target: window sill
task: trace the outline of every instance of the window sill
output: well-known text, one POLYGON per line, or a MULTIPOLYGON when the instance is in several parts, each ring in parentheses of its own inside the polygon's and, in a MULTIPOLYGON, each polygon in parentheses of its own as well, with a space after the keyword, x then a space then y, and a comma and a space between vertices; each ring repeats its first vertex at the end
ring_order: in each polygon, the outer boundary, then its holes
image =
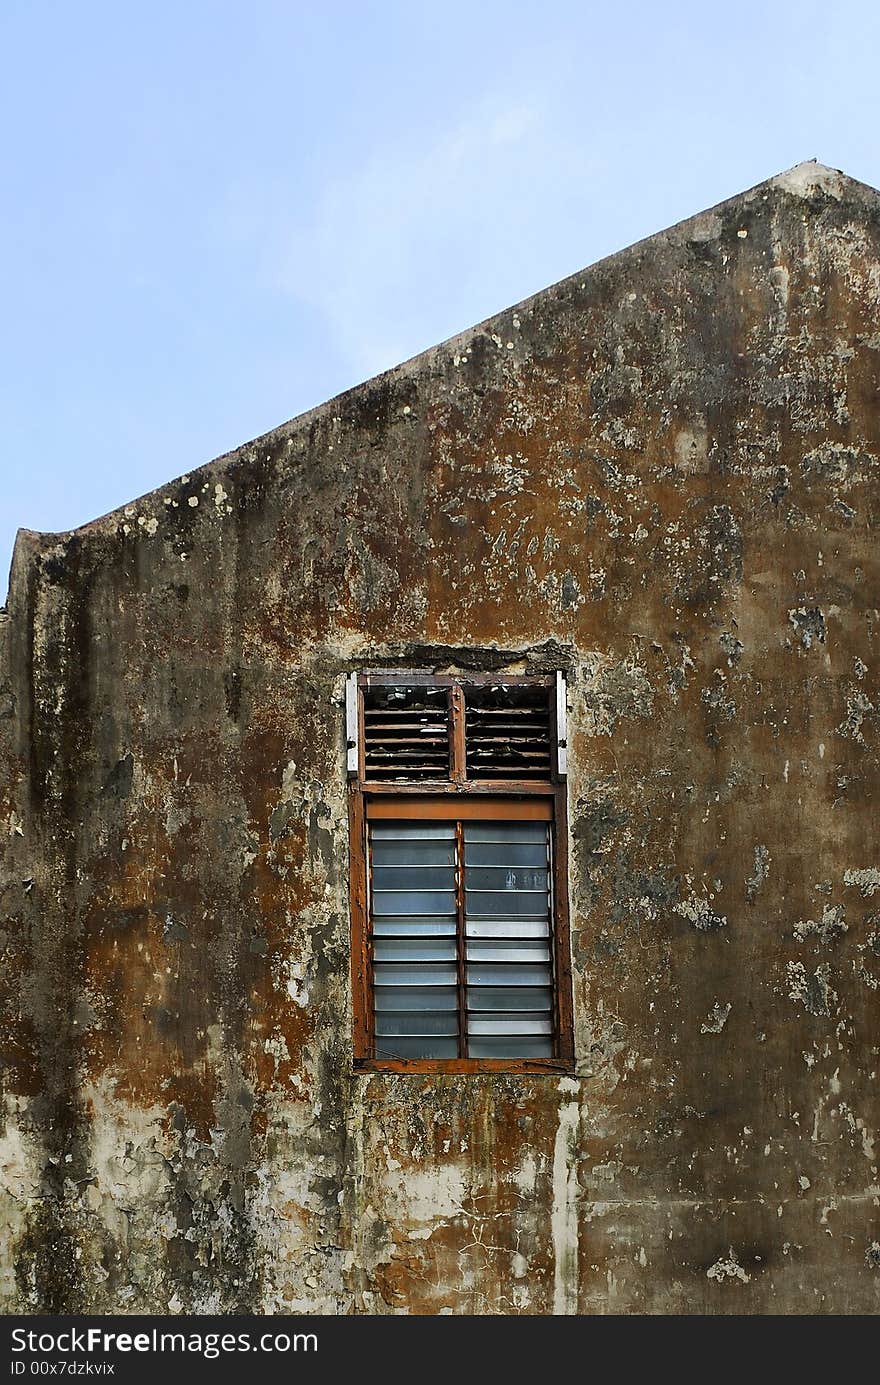
POLYGON ((559 1057, 555 1058, 512 1059, 497 1058, 493 1059, 458 1058, 442 1059, 380 1059, 358 1058, 354 1060, 354 1072, 412 1073, 418 1075, 468 1074, 477 1073, 571 1075, 576 1071, 573 1060, 559 1057))

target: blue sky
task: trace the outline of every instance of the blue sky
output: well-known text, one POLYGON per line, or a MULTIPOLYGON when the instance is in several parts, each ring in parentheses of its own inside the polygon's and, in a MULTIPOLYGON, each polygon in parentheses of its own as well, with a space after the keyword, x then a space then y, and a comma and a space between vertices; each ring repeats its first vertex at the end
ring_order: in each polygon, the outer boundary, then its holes
POLYGON ((607 3, 300 0, 151 0, 150 4, 0 0, 2 217, 0 221, 2 484, 0 491, 0 588, 17 528, 65 530, 118 506, 609 253, 812 156, 880 185, 879 6, 856 2, 607 3))

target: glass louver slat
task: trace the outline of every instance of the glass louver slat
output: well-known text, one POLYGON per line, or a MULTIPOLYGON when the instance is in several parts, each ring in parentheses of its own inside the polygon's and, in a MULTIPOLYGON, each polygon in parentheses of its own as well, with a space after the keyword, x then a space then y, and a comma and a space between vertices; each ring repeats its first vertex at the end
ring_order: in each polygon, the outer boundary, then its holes
POLYGON ((469 1033, 484 1036, 539 1035, 550 1035, 552 1031, 552 1021, 549 1016, 524 1013, 519 1015, 495 1014, 488 1016, 470 1016, 468 1020, 469 1033))
POLYGON ((506 865, 479 866, 473 865, 467 868, 467 883, 470 891, 484 890, 493 891, 505 890, 548 890, 549 884, 547 868, 523 867, 516 868, 506 865))
POLYGON ((455 961, 457 953, 455 938, 420 938, 399 937, 395 938, 378 938, 374 940, 374 957, 377 962, 394 961, 455 961))
POLYGON ((458 977, 456 964, 428 962, 420 963, 375 962, 373 970, 374 985, 378 987, 387 986, 403 987, 410 986, 445 986, 457 984, 458 977))
POLYGON ((373 938, 410 936, 414 937, 449 936, 455 937, 457 930, 457 922, 455 914, 450 916, 422 916, 415 918, 409 916, 373 917, 373 938))
POLYGON ((464 827, 464 839, 466 850, 469 844, 477 842, 492 842, 504 845, 512 843, 541 843, 546 851, 547 835, 547 825, 543 822, 530 822, 526 821, 508 822, 490 821, 492 822, 465 822, 464 827))
POLYGON ((467 938, 501 938, 505 939, 526 938, 549 938, 550 933, 548 917, 530 918, 512 920, 504 917, 490 918, 475 918, 471 916, 466 920, 465 931, 467 938))
POLYGON ((406 891, 417 890, 421 893, 427 890, 448 889, 451 883, 454 889, 454 876, 450 879, 452 873, 450 865, 431 865, 423 863, 399 866, 383 865, 373 860, 373 888, 375 892, 386 890, 397 891, 406 891))
POLYGON ((466 966, 466 977, 468 985, 481 986, 548 986, 551 981, 550 966, 509 963, 477 963, 466 966))
POLYGON ((481 840, 465 837, 465 866, 497 867, 516 870, 522 868, 544 868, 547 864, 547 854, 545 841, 513 841, 481 840))
POLYGON ((397 1036, 377 1036, 375 1042, 375 1054, 378 1059, 444 1059, 458 1057, 458 1038, 437 1036, 419 1037, 397 1036))
POLYGON ((551 1037, 511 1036, 493 1037, 473 1036, 468 1043, 468 1053, 471 1058, 538 1058, 551 1057, 553 1053, 553 1043, 551 1037))
POLYGON ((458 1021, 456 1013, 451 1011, 436 1013, 425 1010, 408 1012, 402 1011, 378 1013, 376 1017, 376 1036, 399 1035, 426 1036, 456 1036, 458 1031, 458 1021))
POLYGON ((467 939, 465 950, 467 961, 478 962, 488 961, 497 962, 513 962, 546 963, 549 967, 550 959, 549 940, 495 938, 479 940, 467 939))
POLYGON ((412 889, 397 891, 373 890, 374 905, 376 913, 382 915, 428 915, 447 914, 455 911, 455 896, 454 891, 419 890, 415 885, 412 889))
POLYGON ((468 986, 466 994, 466 1003, 469 1012, 525 1010, 539 1012, 552 1010, 552 992, 550 988, 530 988, 480 987, 468 986))
POLYGON ((373 842, 372 855, 374 869, 391 866, 403 867, 444 865, 455 866, 455 841, 399 839, 378 839, 373 842))
POLYGON ((546 917, 548 908, 549 896, 546 890, 530 890, 479 891, 466 889, 466 911, 469 916, 503 915, 520 916, 524 915, 546 917))
POLYGON ((457 987, 422 987, 414 986, 401 988, 387 987, 376 988, 374 999, 375 1012, 406 1010, 423 1011, 458 1011, 458 994, 457 987))

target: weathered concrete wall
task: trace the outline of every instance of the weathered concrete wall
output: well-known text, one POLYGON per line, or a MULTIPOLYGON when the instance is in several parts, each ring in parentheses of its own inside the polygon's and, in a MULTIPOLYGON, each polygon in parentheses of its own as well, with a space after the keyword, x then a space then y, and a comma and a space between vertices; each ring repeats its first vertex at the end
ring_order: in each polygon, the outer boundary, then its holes
POLYGON ((808 165, 627 251, 111 516, 68 536, 20 535, 0 638, 0 819, 7 1058, 2 1166, 10 1231, 2 1240, 7 1310, 413 1312, 872 1312, 880 1307, 877 1066, 880 1047, 880 847, 878 843, 878 504, 880 500, 880 194, 808 165), (577 1077, 352 1074, 342 687, 351 667, 394 664, 569 669, 572 728, 570 792, 577 1077))

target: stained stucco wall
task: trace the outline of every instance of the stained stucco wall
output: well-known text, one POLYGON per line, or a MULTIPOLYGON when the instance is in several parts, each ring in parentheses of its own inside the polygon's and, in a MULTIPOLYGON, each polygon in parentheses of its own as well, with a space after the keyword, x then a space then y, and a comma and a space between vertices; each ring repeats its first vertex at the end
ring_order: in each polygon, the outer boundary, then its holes
POLYGON ((405 1313, 875 1311, 880 1305, 877 1064, 880 1045, 880 848, 877 841, 880 198, 824 169, 807 166, 636 247, 125 509, 69 536, 20 535, 0 638, 0 819, 6 1068, 2 1166, 9 1230, 1 1241, 6 1309, 405 1313), (342 681, 352 667, 391 665, 569 670, 571 883, 578 1076, 353 1075, 351 1062, 342 681))

